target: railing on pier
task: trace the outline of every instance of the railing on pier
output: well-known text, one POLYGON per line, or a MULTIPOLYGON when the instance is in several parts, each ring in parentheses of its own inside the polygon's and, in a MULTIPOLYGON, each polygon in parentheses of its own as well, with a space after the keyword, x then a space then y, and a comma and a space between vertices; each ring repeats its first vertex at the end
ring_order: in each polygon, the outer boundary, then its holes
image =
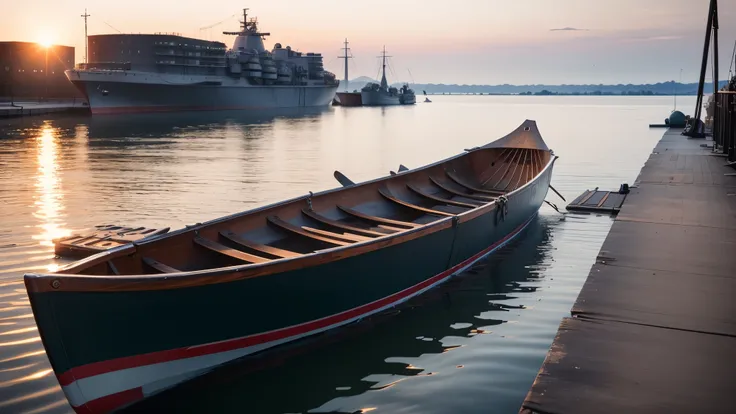
POLYGON ((714 146, 714 150, 726 154, 729 162, 736 162, 736 90, 721 90, 716 94, 715 101, 713 133, 714 146))

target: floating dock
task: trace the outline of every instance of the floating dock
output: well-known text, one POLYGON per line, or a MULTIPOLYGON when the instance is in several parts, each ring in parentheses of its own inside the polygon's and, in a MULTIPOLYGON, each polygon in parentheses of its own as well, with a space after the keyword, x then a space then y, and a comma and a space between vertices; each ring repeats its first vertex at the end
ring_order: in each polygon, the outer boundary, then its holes
POLYGON ((89 107, 84 100, 79 100, 73 101, 68 101, 29 102, 15 102, 11 104, 10 102, 0 102, 0 118, 9 118, 41 115, 53 113, 85 113, 89 112, 89 107))
POLYGON ((543 365, 521 409, 521 413, 731 413, 736 384, 734 376, 736 365, 736 177, 724 158, 701 146, 702 140, 693 140, 681 135, 681 129, 669 129, 647 161, 609 233, 569 318, 564 319, 543 365))
MULTIPOLYGON (((615 191, 601 191, 597 188, 593 190, 587 190, 565 207, 568 211, 598 212, 616 214, 619 212, 627 196, 627 192, 615 191)), ((628 190, 628 186, 625 188, 628 190)))
POLYGON ((169 227, 161 228, 129 227, 111 224, 113 225, 101 225, 85 232, 74 234, 70 236, 53 240, 56 255, 62 257, 81 258, 146 238, 166 233, 169 231, 169 227))

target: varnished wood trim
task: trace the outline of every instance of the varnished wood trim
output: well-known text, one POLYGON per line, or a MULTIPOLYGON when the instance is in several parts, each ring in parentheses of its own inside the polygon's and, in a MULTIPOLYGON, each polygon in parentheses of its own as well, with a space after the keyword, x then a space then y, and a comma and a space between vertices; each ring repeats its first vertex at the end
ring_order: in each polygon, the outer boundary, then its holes
POLYGON ((143 263, 152 268, 162 273, 177 273, 181 271, 157 261, 151 258, 143 257, 142 259, 143 263))
POLYGON ((486 203, 491 201, 495 199, 495 197, 486 196, 474 194, 464 193, 451 188, 433 177, 429 177, 432 182, 443 190, 452 194, 463 197, 476 200, 482 201, 486 203))
POLYGON ((276 216, 267 217, 268 222, 282 229, 295 234, 308 238, 332 244, 338 246, 346 246, 351 244, 350 242, 324 237, 309 232, 299 227, 285 221, 276 216))
POLYGON ((297 257, 303 255, 299 253, 270 246, 254 242, 237 235, 231 231, 228 230, 219 232, 221 236, 238 245, 270 255, 281 258, 297 257))
POLYGON ((309 232, 343 241, 350 242, 360 242, 369 240, 374 239, 371 237, 363 236, 347 232, 337 233, 325 230, 315 228, 307 226, 302 226, 301 228, 309 232))
POLYGON ((316 266, 371 252, 420 238, 436 232, 446 230, 452 227, 452 219, 446 218, 417 228, 375 239, 370 242, 356 244, 349 247, 335 248, 309 254, 298 258, 280 259, 268 263, 237 266, 163 275, 139 275, 99 276, 56 274, 30 274, 25 277, 26 288, 31 292, 43 292, 98 291, 102 292, 121 291, 144 291, 167 290, 225 283, 316 266), (57 288, 52 287, 52 282, 56 280, 61 281, 57 288))
POLYGON ((399 199, 387 193, 387 191, 383 188, 379 188, 379 193, 388 200, 405 207, 428 214, 450 217, 455 215, 453 214, 444 212, 427 208, 422 207, 399 199))
POLYGON ((125 244, 110 250, 105 251, 72 263, 57 270, 57 272, 68 274, 75 274, 81 271, 105 262, 112 259, 129 255, 135 253, 136 249, 134 244, 125 244))
POLYGON ((349 231, 356 234, 368 236, 379 237, 383 236, 390 233, 383 233, 366 229, 364 229, 349 225, 336 220, 334 220, 319 214, 315 211, 306 209, 302 209, 303 214, 317 221, 328 225, 333 227, 338 228, 349 231))
MULTIPOLYGON (((397 220, 381 217, 369 215, 345 206, 337 205, 337 208, 348 214, 358 218, 373 222, 378 223, 389 225, 405 227, 414 228, 422 227, 424 225, 421 224, 397 220)), ((388 228, 383 226, 381 227, 388 228)))
POLYGON ((479 204, 473 204, 461 202, 443 198, 429 194, 417 188, 411 184, 407 184, 407 188, 419 195, 425 198, 432 200, 436 202, 460 207, 469 208, 476 208, 479 204))
POLYGON ((446 175, 459 185, 477 193, 487 194, 494 195, 503 195, 504 193, 503 191, 483 189, 472 186, 466 183, 453 172, 445 170, 446 175))
POLYGON ((605 202, 611 193, 609 192, 605 194, 599 202, 596 207, 601 207, 605 202))
POLYGON ((232 258, 252 263, 263 263, 269 261, 269 259, 243 252, 229 247, 208 239, 196 235, 193 239, 194 243, 207 249, 232 258))

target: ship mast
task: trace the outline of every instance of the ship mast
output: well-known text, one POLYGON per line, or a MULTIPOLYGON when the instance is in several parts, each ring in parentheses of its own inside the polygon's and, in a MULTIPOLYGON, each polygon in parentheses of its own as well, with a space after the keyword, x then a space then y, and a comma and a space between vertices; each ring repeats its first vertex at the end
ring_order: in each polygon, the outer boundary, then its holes
POLYGON ((240 35, 247 36, 247 35, 264 37, 270 35, 270 33, 262 33, 258 32, 257 25, 257 18, 252 18, 248 22, 247 14, 248 8, 243 8, 243 21, 241 21, 241 31, 235 32, 223 31, 223 34, 228 35, 240 35))
POLYGON ((88 17, 92 16, 87 13, 87 9, 85 7, 85 11, 83 15, 80 16, 84 18, 85 26, 85 50, 84 63, 88 63, 88 40, 87 27, 87 23, 88 17))
POLYGON ((378 56, 383 58, 382 59, 382 64, 383 68, 382 72, 381 87, 383 89, 388 89, 388 84, 386 78, 386 58, 392 56, 387 56, 386 53, 385 44, 382 52, 382 56, 378 56))
POLYGON ((344 42, 344 49, 343 47, 344 55, 342 56, 337 57, 343 59, 344 59, 344 72, 345 88, 346 92, 349 91, 349 86, 348 88, 349 83, 348 72, 348 59, 353 57, 348 55, 348 51, 349 53, 350 48, 348 48, 348 42, 347 37, 344 42))

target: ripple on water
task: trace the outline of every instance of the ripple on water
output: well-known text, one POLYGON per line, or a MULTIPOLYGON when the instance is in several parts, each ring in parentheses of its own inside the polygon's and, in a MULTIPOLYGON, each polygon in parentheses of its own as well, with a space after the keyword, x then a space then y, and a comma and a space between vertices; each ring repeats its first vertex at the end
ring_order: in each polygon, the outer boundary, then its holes
MULTIPOLYGON (((506 134, 525 119, 536 119, 549 146, 562 156, 555 165, 554 185, 570 200, 589 187, 613 188, 633 180, 661 133, 629 122, 632 106, 641 119, 659 119, 671 109, 668 98, 485 97, 437 97, 433 104, 404 108, 340 108, 298 115, 246 115, 234 113, 170 114, 155 116, 27 118, 7 121, 0 130, 0 205, 3 215, 0 219, 0 412, 50 413, 71 411, 52 372, 36 330, 21 278, 24 272, 45 271, 65 262, 54 258, 51 239, 78 230, 109 223, 176 228, 298 195, 335 187, 331 174, 338 169, 357 182, 383 175, 403 164, 414 168, 506 134), (477 119, 488 119, 489 112, 496 117, 479 132, 477 119), (593 138, 587 125, 608 125, 593 138), (568 119, 585 120, 583 127, 568 119)), ((191 386, 175 389, 134 409, 152 412, 241 412, 243 406, 260 413, 348 412, 465 413, 516 412, 539 368, 560 321, 568 312, 610 226, 610 218, 591 215, 567 215, 564 221, 545 206, 540 217, 524 236, 469 272, 370 328, 288 359, 289 363, 250 374, 238 367, 230 377, 216 373, 191 386)))

